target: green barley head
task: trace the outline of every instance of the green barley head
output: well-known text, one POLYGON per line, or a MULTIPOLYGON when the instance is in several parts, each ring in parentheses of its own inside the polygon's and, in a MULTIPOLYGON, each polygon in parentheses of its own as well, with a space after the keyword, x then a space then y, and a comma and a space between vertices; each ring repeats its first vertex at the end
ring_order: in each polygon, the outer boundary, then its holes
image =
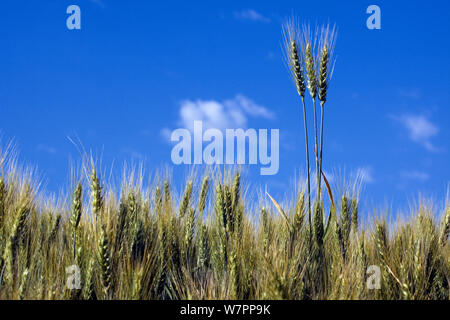
POLYGON ((332 74, 333 52, 336 35, 336 30, 334 26, 331 29, 329 25, 322 27, 319 38, 319 58, 319 70, 317 79, 318 95, 319 101, 325 104, 326 100, 329 80, 331 79, 332 74))
POLYGON ((92 206, 92 210, 94 214, 96 218, 100 213, 103 206, 102 189, 96 172, 95 168, 93 168, 91 176, 91 188, 92 206))
POLYGON ((72 211, 70 221, 72 228, 73 231, 75 232, 79 224, 82 212, 82 187, 81 182, 79 182, 75 190, 73 199, 72 204, 72 211))
POLYGON ((302 97, 304 97, 305 87, 305 83, 304 72, 302 62, 303 56, 298 53, 299 30, 298 23, 292 18, 286 22, 283 26, 283 41, 285 58, 287 62, 292 78, 297 88, 298 94, 302 97))

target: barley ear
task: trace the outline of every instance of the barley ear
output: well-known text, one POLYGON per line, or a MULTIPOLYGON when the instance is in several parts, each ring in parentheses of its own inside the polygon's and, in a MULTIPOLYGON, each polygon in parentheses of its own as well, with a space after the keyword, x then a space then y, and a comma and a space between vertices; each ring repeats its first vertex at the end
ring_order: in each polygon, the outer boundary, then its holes
POLYGON ((93 168, 91 176, 91 187, 92 207, 92 211, 96 219, 99 215, 103 207, 102 189, 98 178, 97 175, 95 168, 93 168))
POLYGON ((192 191, 193 182, 191 181, 189 181, 186 188, 180 207, 179 212, 180 217, 183 218, 187 210, 190 203, 190 202, 192 191))
POLYGON ((21 201, 17 210, 16 218, 14 223, 12 229, 10 236, 7 242, 3 258, 5 271, 4 276, 5 280, 9 283, 14 283, 15 273, 15 267, 19 246, 20 241, 20 237, 25 227, 27 218, 30 213, 30 206, 29 199, 25 198, 20 200, 21 201))
POLYGON ((166 180, 164 182, 164 204, 166 212, 170 211, 171 201, 172 201, 169 182, 170 181, 166 180))
POLYGON ((296 86, 298 94, 302 97, 304 97, 305 89, 305 81, 303 69, 302 64, 302 56, 298 54, 298 47, 296 42, 298 37, 298 26, 296 20, 293 18, 286 22, 283 26, 283 34, 284 38, 283 40, 285 57, 288 63, 289 70, 292 78, 296 86))
POLYGON ((359 212, 358 211, 358 200, 356 199, 352 199, 351 202, 351 212, 352 228, 354 233, 358 233, 358 228, 359 220, 358 216, 359 212))
POLYGON ((442 227, 440 237, 440 242, 441 246, 444 246, 447 242, 450 232, 450 204, 447 208, 446 213, 443 220, 442 225, 442 227))
POLYGON ((98 259, 101 271, 101 280, 106 297, 111 286, 112 272, 111 267, 111 262, 109 242, 107 236, 104 225, 102 224, 99 237, 98 244, 98 259))
POLYGON ((70 223, 72 228, 73 238, 73 258, 75 261, 76 255, 76 234, 77 230, 80 220, 82 212, 82 187, 81 182, 79 182, 75 190, 73 199, 72 208, 72 213, 70 219, 70 223))
POLYGON ((6 186, 3 177, 4 176, 0 177, 0 230, 2 230, 4 222, 3 220, 4 220, 6 204, 5 205, 6 199, 6 186))
POLYGON ((328 83, 331 78, 333 70, 332 61, 336 35, 336 26, 331 27, 328 25, 324 27, 323 26, 319 36, 319 63, 318 86, 318 97, 320 102, 321 100, 322 106, 326 102, 327 98, 328 83))
POLYGON ((305 64, 307 72, 308 81, 307 82, 307 87, 313 100, 316 98, 317 92, 317 79, 315 66, 314 59, 311 46, 310 43, 307 43, 305 51, 305 64))
POLYGON ((320 102, 325 103, 326 101, 327 92, 328 82, 327 84, 328 78, 328 70, 329 60, 328 49, 325 45, 321 50, 320 59, 319 75, 318 80, 318 97, 320 102))
POLYGON ((342 229, 342 233, 344 244, 347 247, 351 230, 351 224, 350 209, 348 197, 346 195, 342 195, 341 202, 341 209, 342 229))
POLYGON ((293 72, 298 94, 302 97, 304 97, 305 89, 305 80, 303 74, 303 72, 298 53, 297 48, 296 42, 295 41, 291 41, 291 57, 293 72))
POLYGON ((94 263, 95 259, 90 258, 89 263, 86 274, 84 286, 82 293, 82 296, 84 300, 93 300, 95 296, 94 289, 93 272, 94 274, 94 263))
POLYGON ((51 241, 55 239, 57 235, 61 222, 61 214, 58 214, 53 220, 52 226, 50 230, 51 230, 49 234, 49 241, 51 241))
POLYGON ((318 249, 322 249, 323 245, 324 232, 323 217, 323 209, 322 205, 318 202, 316 202, 315 205, 314 216, 313 220, 314 228, 314 234, 315 242, 318 248, 318 249))
POLYGON ((22 277, 20 283, 18 295, 18 299, 20 300, 24 300, 25 298, 25 293, 28 280, 29 276, 29 272, 28 268, 25 268, 24 272, 22 273, 22 277))
POLYGON ((195 213, 195 209, 191 207, 188 214, 187 221, 185 228, 184 247, 186 251, 186 254, 189 256, 193 239, 194 235, 194 231, 195 213))
POLYGON ((377 252, 382 264, 385 265, 387 261, 388 243, 386 225, 383 221, 383 223, 377 223, 376 226, 376 242, 377 252))
POLYGON ((240 172, 237 172, 234 178, 232 188, 232 211, 235 215, 236 213, 236 208, 238 207, 240 199, 240 188, 241 180, 240 172))
POLYGON ((79 182, 75 190, 73 199, 72 204, 72 213, 70 218, 71 228, 72 226, 72 231, 75 232, 79 224, 82 212, 82 187, 81 182, 79 182))
POLYGON ((158 185, 155 190, 155 206, 156 212, 159 217, 162 215, 162 206, 163 208, 162 196, 160 187, 158 185))
POLYGON ((209 254, 208 237, 207 229, 206 225, 202 222, 199 228, 198 243, 198 255, 197 264, 199 268, 203 269, 207 267, 209 254))
POLYGON ((198 208, 200 213, 202 214, 205 209, 206 205, 206 201, 208 192, 209 184, 209 177, 207 176, 205 176, 202 183, 199 201, 198 208))
POLYGON ((295 212, 293 226, 295 232, 300 232, 300 230, 303 224, 305 213, 305 206, 306 208, 305 201, 305 193, 301 192, 296 202, 295 208, 295 212))

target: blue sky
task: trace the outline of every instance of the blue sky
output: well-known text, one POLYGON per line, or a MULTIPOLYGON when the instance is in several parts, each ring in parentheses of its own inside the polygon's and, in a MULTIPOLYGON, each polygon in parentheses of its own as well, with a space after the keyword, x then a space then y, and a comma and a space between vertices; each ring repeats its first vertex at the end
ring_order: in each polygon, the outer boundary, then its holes
MULTIPOLYGON (((4 0, 0 9, 0 129, 3 145, 13 137, 20 153, 21 161, 37 167, 48 191, 56 191, 68 183, 70 159, 77 161, 81 156, 68 138, 79 139, 86 148, 102 155, 103 165, 120 167, 123 161, 143 161, 148 169, 172 167, 170 156, 172 145, 166 134, 193 119, 181 111, 189 105, 203 118, 209 102, 221 108, 209 121, 218 128, 233 125, 229 105, 241 111, 240 126, 248 128, 280 128, 280 168, 277 175, 261 177, 257 168, 249 168, 247 179, 253 185, 266 185, 270 192, 282 197, 300 170, 304 170, 304 140, 299 101, 282 58, 281 41, 281 24, 294 12, 303 23, 336 23, 339 30, 336 47, 337 60, 326 106, 324 141, 324 170, 338 182, 334 170, 345 171, 348 176, 359 170, 366 173, 363 196, 365 202, 381 207, 404 208, 420 193, 441 203, 445 198, 450 178, 449 160, 450 118, 449 5, 447 1, 347 1, 245 1, 233 2, 72 0, 34 1, 4 0), (74 3, 81 8, 82 30, 68 30, 66 8, 74 3), (368 30, 366 9, 371 3, 381 7, 381 30, 368 30)), ((173 175, 179 186, 189 167, 173 167, 173 175)))

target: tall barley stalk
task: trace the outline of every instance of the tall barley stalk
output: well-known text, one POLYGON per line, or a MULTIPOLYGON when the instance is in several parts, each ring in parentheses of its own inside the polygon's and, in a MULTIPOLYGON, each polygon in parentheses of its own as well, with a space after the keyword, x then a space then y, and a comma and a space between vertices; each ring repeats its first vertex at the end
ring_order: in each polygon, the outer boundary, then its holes
POLYGON ((71 228, 72 226, 73 240, 73 258, 75 262, 76 254, 76 236, 78 225, 79 225, 82 212, 82 187, 81 182, 79 182, 75 190, 73 198, 72 207, 72 213, 70 218, 71 228))
POLYGON ((314 151, 316 163, 316 201, 320 201, 320 191, 319 187, 321 178, 319 169, 318 148, 318 141, 317 118, 316 106, 317 86, 317 78, 314 55, 315 39, 312 38, 310 28, 305 26, 303 29, 303 42, 302 46, 304 59, 305 68, 307 72, 307 87, 311 97, 313 103, 314 121, 314 130, 315 138, 314 151))
POLYGON ((321 180, 320 176, 322 173, 323 147, 323 139, 324 117, 324 105, 326 101, 327 96, 328 84, 331 78, 332 74, 331 65, 333 53, 336 34, 335 27, 331 28, 328 24, 327 26, 322 28, 319 40, 319 72, 317 80, 318 92, 318 98, 320 102, 321 110, 320 140, 319 163, 319 168, 318 189, 320 193, 321 187, 321 180))
POLYGON ((299 28, 295 20, 293 19, 287 22, 283 27, 284 35, 284 45, 290 72, 296 86, 297 92, 301 98, 303 110, 304 130, 305 139, 307 180, 308 198, 308 216, 310 231, 310 238, 312 233, 311 226, 312 226, 311 209, 311 198, 310 175, 309 152, 308 132, 307 125, 307 120, 305 100, 305 80, 303 66, 303 56, 298 54, 298 47, 297 42, 300 40, 300 36, 298 32, 299 28))

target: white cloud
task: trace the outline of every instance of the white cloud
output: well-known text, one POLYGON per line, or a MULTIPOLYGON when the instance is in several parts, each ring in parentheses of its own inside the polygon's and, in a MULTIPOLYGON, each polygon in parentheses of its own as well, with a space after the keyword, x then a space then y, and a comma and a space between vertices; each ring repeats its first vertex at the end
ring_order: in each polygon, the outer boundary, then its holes
POLYGON ((258 22, 270 23, 270 19, 264 16, 256 11, 252 9, 246 9, 248 10, 244 10, 237 12, 234 13, 235 18, 242 20, 248 20, 258 22))
POLYGON ((404 178, 415 180, 424 181, 428 180, 430 177, 428 173, 412 170, 414 171, 402 171, 401 174, 404 178))
POLYGON ((432 137, 438 134, 439 128, 424 116, 422 115, 417 115, 406 114, 399 116, 393 116, 393 118, 399 122, 408 132, 410 139, 415 142, 420 144, 430 151, 436 152, 438 150, 430 141, 432 137))
MULTIPOLYGON (((249 117, 260 117, 268 119, 272 119, 275 115, 266 108, 257 104, 250 99, 242 95, 238 95, 234 98, 220 102, 215 100, 185 100, 181 102, 180 107, 178 125, 179 125, 192 131, 194 121, 199 120, 203 122, 203 129, 216 128, 222 130, 228 128, 246 128, 249 117)), ((163 129, 162 134, 167 135, 167 129, 163 129)))

